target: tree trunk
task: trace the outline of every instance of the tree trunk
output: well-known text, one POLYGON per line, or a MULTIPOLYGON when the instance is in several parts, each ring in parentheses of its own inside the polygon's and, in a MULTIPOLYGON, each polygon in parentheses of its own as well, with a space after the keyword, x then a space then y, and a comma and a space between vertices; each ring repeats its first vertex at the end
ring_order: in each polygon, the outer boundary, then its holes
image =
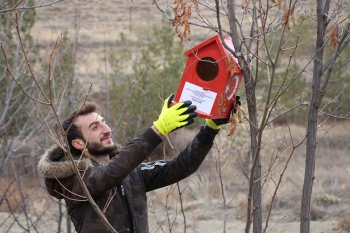
MULTIPOLYGON (((262 231, 262 219, 261 200, 261 196, 262 190, 261 186, 261 182, 260 180, 256 182, 255 182, 253 186, 253 216, 252 214, 253 220, 253 233, 261 233, 262 231)), ((256 156, 258 156, 258 161, 255 168, 254 169, 254 180, 260 179, 261 177, 261 164, 259 156, 261 155, 257 154, 256 156)))
POLYGON ((326 18, 324 16, 322 0, 317 0, 317 6, 316 10, 317 14, 317 33, 315 54, 313 72, 312 87, 312 91, 310 105, 309 110, 307 131, 306 136, 307 136, 306 155, 305 172, 303 188, 302 193, 300 227, 300 233, 306 233, 310 232, 311 197, 312 195, 313 182, 315 178, 315 162, 316 144, 318 112, 324 92, 321 90, 322 72, 322 65, 324 50, 324 35, 326 18))
POLYGON ((262 233, 262 223, 261 200, 261 182, 259 179, 261 178, 261 162, 259 157, 258 142, 257 140, 259 131, 258 130, 257 111, 256 107, 255 88, 255 82, 252 77, 247 65, 246 64, 244 59, 244 61, 240 60, 240 62, 244 62, 245 64, 240 67, 246 67, 242 69, 244 75, 246 95, 247 100, 248 112, 250 123, 251 154, 252 158, 252 165, 250 175, 251 173, 250 185, 253 186, 248 188, 251 190, 248 194, 248 204, 247 223, 245 231, 249 233, 250 223, 253 219, 253 233, 262 233), (258 182, 253 183, 255 180, 259 180, 258 182), (252 203, 249 201, 252 200, 252 203))
MULTIPOLYGON (((254 170, 249 174, 253 174, 253 180, 258 180, 261 176, 261 165, 258 150, 258 143, 257 139, 258 133, 258 125, 256 104, 255 91, 255 82, 252 76, 247 62, 238 50, 240 50, 240 41, 237 35, 238 35, 235 13, 235 0, 228 0, 227 4, 228 8, 228 15, 232 34, 232 38, 233 44, 237 51, 241 56, 238 58, 240 66, 241 66, 244 78, 246 94, 248 110, 249 117, 250 123, 251 153, 252 161, 254 161, 256 155, 258 156, 256 165, 250 169, 254 170)), ((253 201, 251 207, 248 203, 247 223, 245 232, 249 232, 251 220, 253 219, 253 233, 262 233, 262 223, 261 200, 261 182, 259 181, 253 184, 252 193, 248 193, 248 201, 249 203, 251 199, 253 201)))

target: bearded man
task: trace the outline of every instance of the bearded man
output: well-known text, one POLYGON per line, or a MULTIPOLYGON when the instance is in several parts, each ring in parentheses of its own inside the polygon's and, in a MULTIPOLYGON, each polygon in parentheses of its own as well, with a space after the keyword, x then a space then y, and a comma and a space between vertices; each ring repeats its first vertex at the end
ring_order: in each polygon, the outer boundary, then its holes
MULTIPOLYGON (((187 177, 196 171, 212 147, 215 136, 219 132, 220 124, 227 123, 228 119, 218 121, 206 119, 206 125, 201 127, 198 133, 185 149, 180 152, 172 161, 158 161, 147 163, 142 163, 147 157, 162 141, 167 134, 177 129, 188 125, 194 122, 196 107, 189 101, 181 102, 171 106, 173 94, 165 100, 162 111, 157 121, 153 121, 153 125, 122 148, 118 149, 112 138, 111 131, 104 119, 97 111, 96 104, 87 102, 80 110, 74 111, 63 123, 62 127, 66 131, 70 150, 82 178, 89 192, 99 208, 104 211, 106 218, 118 233, 132 232, 137 233, 149 233, 146 192, 173 184, 187 177)), ((87 199, 75 173, 73 167, 61 148, 57 146, 53 146, 46 151, 39 161, 38 168, 45 178, 45 184, 49 194, 57 198, 65 200, 67 211, 71 218, 77 232, 90 233, 109 232, 87 199)))

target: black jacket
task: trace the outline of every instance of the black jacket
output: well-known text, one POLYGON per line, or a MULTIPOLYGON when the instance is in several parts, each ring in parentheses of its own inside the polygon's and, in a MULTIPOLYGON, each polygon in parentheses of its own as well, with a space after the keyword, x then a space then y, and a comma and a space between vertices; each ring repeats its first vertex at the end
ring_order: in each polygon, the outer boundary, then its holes
MULTIPOLYGON (((145 233, 149 232, 148 224, 146 192, 160 188, 177 182, 189 176, 197 170, 211 148, 217 131, 203 126, 197 135, 179 155, 170 161, 157 161, 149 163, 142 163, 147 157, 162 140, 151 128, 147 130, 134 139, 124 147, 112 158, 108 165, 103 166, 84 157, 78 163, 79 157, 74 155, 75 161, 81 171, 80 173, 92 197, 101 210, 105 211, 105 216, 112 226, 120 233, 128 232, 145 233)), ((45 182, 48 192, 54 197, 65 200, 68 212, 77 232, 92 233, 107 232, 106 226, 103 225, 99 217, 86 198, 70 163, 59 147, 51 147, 41 158, 38 165, 39 170, 45 177, 45 182)))

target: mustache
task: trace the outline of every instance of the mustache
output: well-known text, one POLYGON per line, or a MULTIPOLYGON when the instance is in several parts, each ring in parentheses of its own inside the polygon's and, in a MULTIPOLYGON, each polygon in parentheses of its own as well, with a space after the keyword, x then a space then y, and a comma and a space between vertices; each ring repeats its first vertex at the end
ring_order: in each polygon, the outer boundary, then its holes
POLYGON ((111 134, 109 133, 107 134, 106 134, 102 137, 100 139, 101 142, 107 138, 111 138, 111 134))

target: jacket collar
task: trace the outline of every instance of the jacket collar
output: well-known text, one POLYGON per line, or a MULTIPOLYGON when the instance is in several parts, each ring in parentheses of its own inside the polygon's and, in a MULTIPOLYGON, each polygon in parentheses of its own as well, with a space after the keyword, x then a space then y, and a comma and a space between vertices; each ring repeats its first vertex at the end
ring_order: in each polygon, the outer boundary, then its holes
MULTIPOLYGON (((38 170, 45 178, 49 178, 53 179, 56 178, 60 179, 69 177, 75 174, 73 166, 71 162, 60 147, 54 144, 51 148, 47 149, 40 159, 38 165, 38 170)), ((94 166, 99 166, 99 164, 93 160, 83 155, 76 155, 72 154, 74 162, 79 170, 82 171, 86 170, 94 166)), ((114 157, 119 151, 121 149, 121 145, 117 144, 117 148, 111 153, 110 158, 114 157)))
MULTIPOLYGON (((70 162, 62 149, 56 145, 55 145, 50 148, 46 150, 44 154, 41 157, 38 164, 38 170, 45 178, 49 178, 53 179, 56 178, 60 179, 69 177, 75 174, 73 166, 71 160, 70 162)), ((93 166, 91 160, 85 156, 77 156, 72 154, 74 162, 78 168, 78 169, 83 171, 93 166)))

